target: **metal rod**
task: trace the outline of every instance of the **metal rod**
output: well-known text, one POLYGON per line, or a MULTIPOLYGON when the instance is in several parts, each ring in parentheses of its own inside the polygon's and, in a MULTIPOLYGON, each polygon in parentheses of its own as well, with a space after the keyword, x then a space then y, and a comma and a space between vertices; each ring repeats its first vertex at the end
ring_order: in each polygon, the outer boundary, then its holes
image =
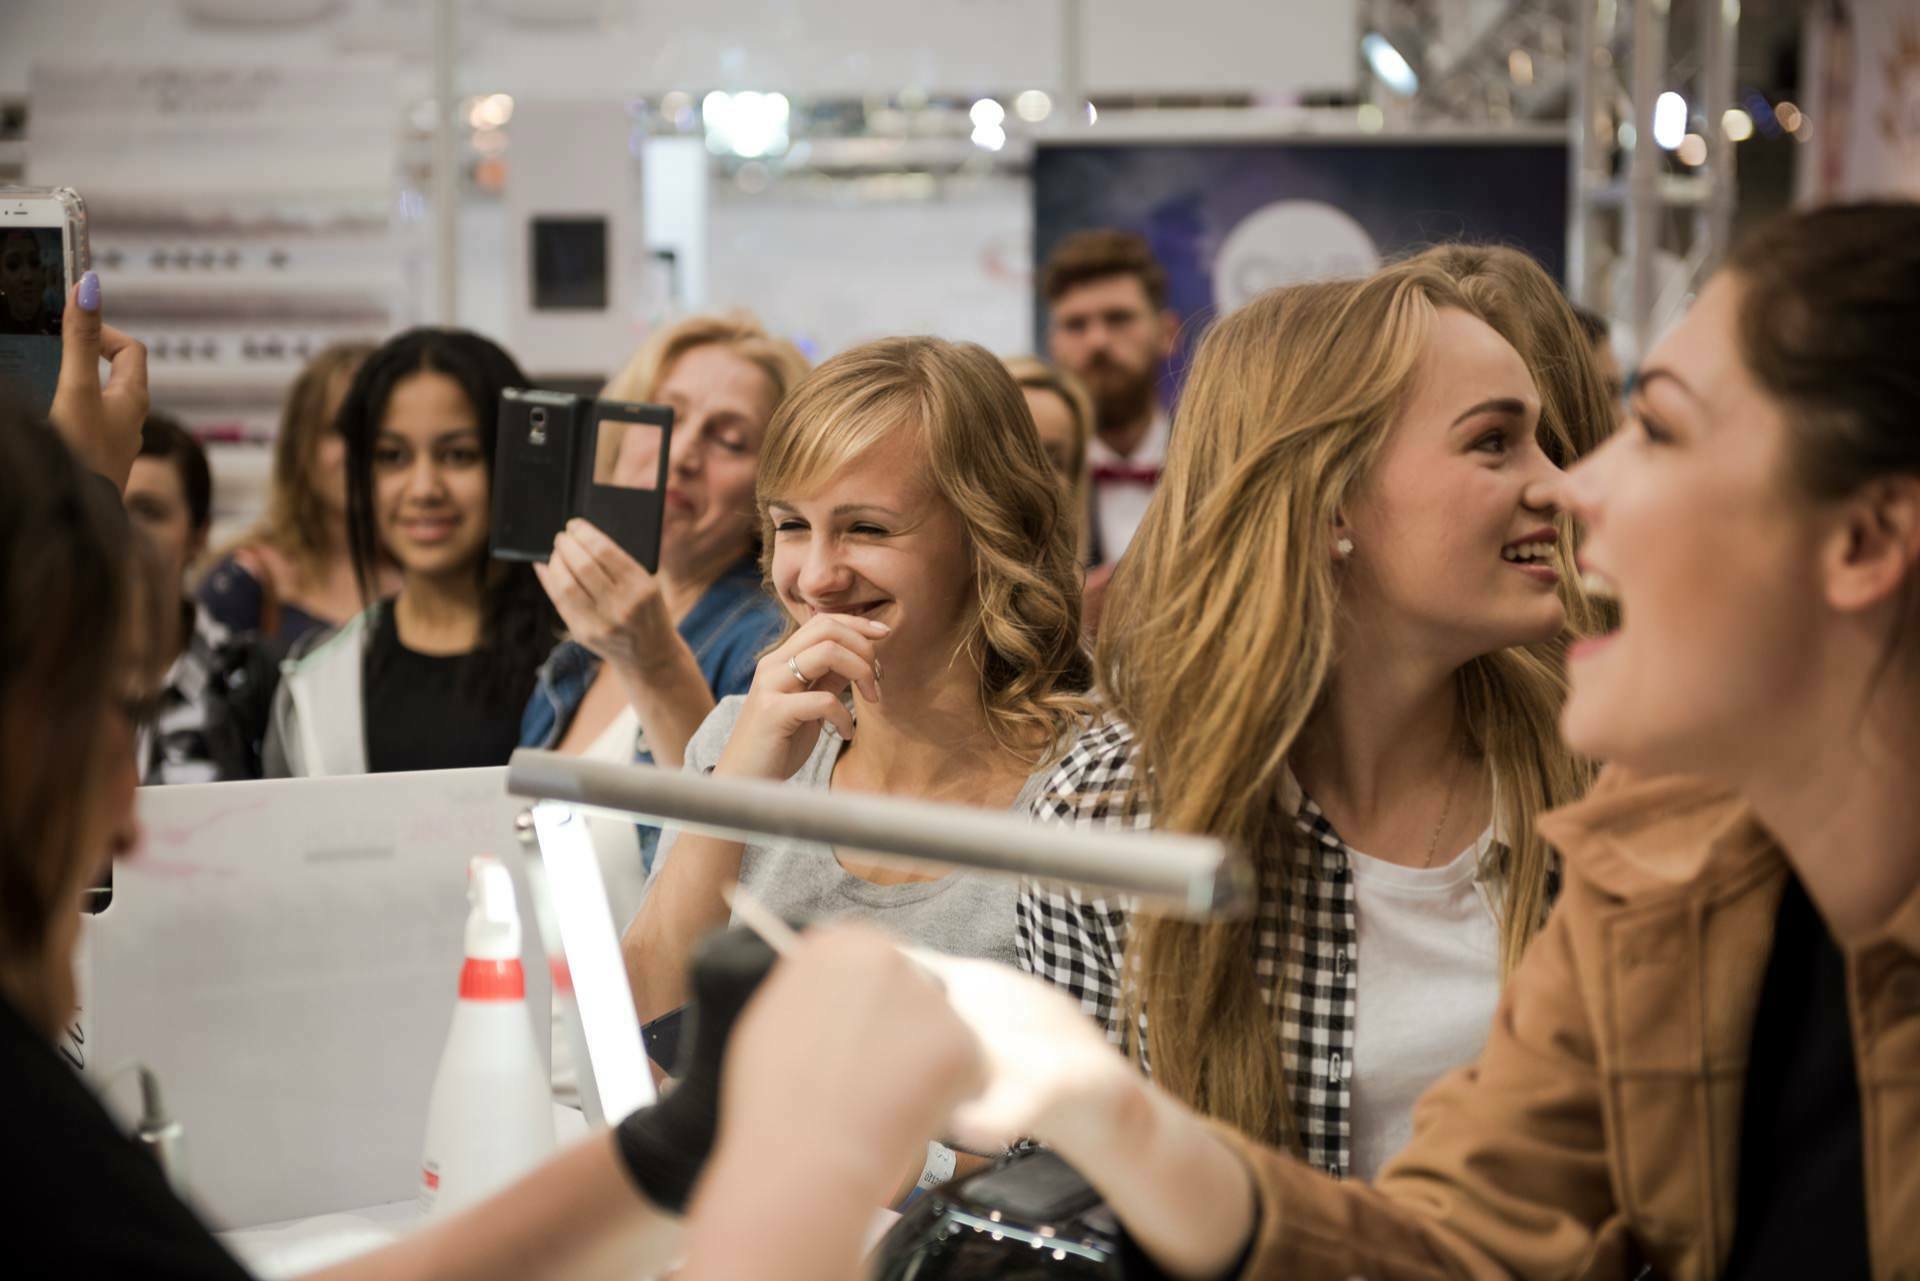
POLYGON ((1703 54, 1702 103, 1708 152, 1705 170, 1710 184, 1706 200, 1696 219, 1696 241, 1705 252, 1697 252, 1700 279, 1715 270, 1730 247, 1737 186, 1736 148, 1724 129, 1725 114, 1733 105, 1739 5, 1736 0, 1702 0, 1701 25, 1703 54))
POLYGON ((734 780, 644 766, 592 761, 548 751, 520 748, 509 761, 507 792, 532 799, 548 799, 738 840, 769 836, 838 846, 924 865, 968 868, 1076 884, 1098 892, 1128 896, 1142 906, 1198 918, 1248 911, 1254 898, 1250 865, 1212 838, 1149 832, 1092 833, 1038 825, 1015 815, 946 804, 828 792, 770 782, 734 780))
POLYGON ((1661 151, 1654 137, 1654 119, 1657 100, 1665 88, 1663 79, 1666 62, 1668 6, 1655 0, 1634 0, 1632 93, 1635 128, 1634 146, 1630 161, 1625 242, 1630 275, 1629 320, 1633 327, 1636 355, 1644 354, 1653 336, 1650 331, 1656 303, 1658 252, 1663 207, 1659 187, 1661 151))
POLYGON ((434 36, 433 75, 436 124, 433 144, 432 181, 435 323, 450 326, 457 324, 458 201, 461 156, 458 102, 455 91, 458 34, 456 12, 457 0, 435 0, 433 7, 434 36))
POLYGON ((1060 0, 1061 33, 1060 88, 1062 110, 1068 128, 1085 127, 1088 98, 1084 69, 1085 16, 1083 0, 1060 0))
POLYGON ((1594 127, 1595 35, 1595 0, 1573 0, 1577 16, 1569 120, 1569 168, 1565 286, 1573 302, 1591 305, 1593 291, 1589 277, 1593 217, 1590 198, 1596 143, 1594 127))

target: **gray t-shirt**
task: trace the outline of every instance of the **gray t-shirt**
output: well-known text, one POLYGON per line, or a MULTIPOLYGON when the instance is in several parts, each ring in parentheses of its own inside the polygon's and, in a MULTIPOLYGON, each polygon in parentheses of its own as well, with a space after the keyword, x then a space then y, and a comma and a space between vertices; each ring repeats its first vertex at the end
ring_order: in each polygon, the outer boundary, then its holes
MULTIPOLYGON (((828 846, 775 838, 744 846, 740 885, 783 918, 807 921, 848 917, 870 921, 901 939, 947 954, 1013 963, 1017 877, 959 869, 936 880, 877 886, 844 870, 828 846)), ((710 772, 717 763, 739 715, 744 696, 722 698, 689 743, 684 758, 686 769, 710 772)), ((844 741, 836 734, 822 731, 813 751, 789 783, 826 790, 844 741)), ((1052 770, 1046 769, 1030 777, 1010 809, 1023 816, 1052 770)), ((678 833, 669 829, 663 836, 652 873, 656 878, 676 846, 678 833)))

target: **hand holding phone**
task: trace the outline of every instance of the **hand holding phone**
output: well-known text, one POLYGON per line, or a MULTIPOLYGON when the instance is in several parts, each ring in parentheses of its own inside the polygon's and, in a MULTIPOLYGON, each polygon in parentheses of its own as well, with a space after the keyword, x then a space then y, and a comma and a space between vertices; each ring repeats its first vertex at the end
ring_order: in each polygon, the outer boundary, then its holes
POLYGON ((122 487, 136 457, 148 403, 144 346, 102 323, 100 283, 90 269, 87 214, 79 194, 69 188, 0 187, 0 395, 18 397, 32 414, 48 416, 80 459, 122 487), (103 390, 97 368, 102 357, 111 363, 110 381, 103 390))
POLYGON ((548 563, 534 562, 534 571, 572 637, 597 656, 624 671, 642 668, 648 656, 665 654, 678 635, 656 578, 608 535, 585 519, 571 520, 555 539, 548 563))

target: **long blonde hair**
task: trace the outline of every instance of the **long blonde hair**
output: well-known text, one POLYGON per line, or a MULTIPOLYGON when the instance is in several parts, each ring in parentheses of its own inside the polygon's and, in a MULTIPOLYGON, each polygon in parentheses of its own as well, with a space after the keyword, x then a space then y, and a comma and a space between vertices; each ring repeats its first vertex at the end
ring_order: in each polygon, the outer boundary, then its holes
POLYGON ((1067 513, 1075 525, 1075 548, 1080 559, 1085 560, 1090 536, 1091 498, 1089 446, 1095 427, 1095 408, 1091 395, 1082 382, 1064 369, 1029 355, 1007 357, 1004 362, 1015 383, 1024 390, 1044 391, 1057 397, 1067 407, 1074 431, 1073 452, 1068 461, 1067 513))
POLYGON ((218 555, 251 544, 264 544, 288 558, 300 582, 275 585, 280 596, 297 587, 317 585, 325 576, 329 554, 343 554, 346 548, 334 545, 333 515, 313 483, 320 440, 336 427, 329 410, 344 397, 346 383, 375 348, 370 342, 339 342, 322 349, 299 371, 284 401, 274 446, 269 496, 260 521, 218 555))
MULTIPOLYGON (((1413 380, 1437 308, 1472 309, 1448 276, 1417 263, 1388 268, 1370 279, 1297 286, 1268 293, 1218 322, 1199 348, 1178 412, 1163 480, 1111 588, 1095 664, 1108 704, 1132 729, 1142 755, 1135 776, 1149 792, 1156 825, 1219 837, 1251 853, 1264 884, 1273 885, 1301 853, 1292 820, 1280 803, 1289 754, 1321 702, 1335 666, 1339 591, 1332 545, 1337 514, 1368 476, 1413 380)), ((1125 1005, 1129 1030, 1151 1009, 1146 1047, 1158 1082, 1189 1104, 1267 1142, 1290 1145, 1296 1132, 1282 1056, 1270 1013, 1281 981, 1256 972, 1254 920, 1203 925, 1142 917, 1130 929, 1125 1005)), ((1590 771, 1560 744, 1555 721, 1564 693, 1563 640, 1484 655, 1460 670, 1457 685, 1467 733, 1495 774, 1511 858, 1503 873, 1501 963, 1510 971, 1546 915, 1551 854, 1534 829, 1538 814, 1583 792, 1590 771)))
POLYGON ((979 673, 980 707, 987 726, 1000 746, 1038 766, 1062 750, 1086 717, 1090 666, 1080 640, 1080 575, 1057 478, 1040 445, 1022 395, 1001 363, 979 345, 912 336, 882 340, 854 348, 822 364, 784 401, 767 430, 757 488, 762 518, 763 570, 770 581, 774 539, 769 503, 813 488, 897 431, 913 431, 925 439, 927 476, 938 494, 956 510, 966 530, 977 606, 957 648, 979 673))

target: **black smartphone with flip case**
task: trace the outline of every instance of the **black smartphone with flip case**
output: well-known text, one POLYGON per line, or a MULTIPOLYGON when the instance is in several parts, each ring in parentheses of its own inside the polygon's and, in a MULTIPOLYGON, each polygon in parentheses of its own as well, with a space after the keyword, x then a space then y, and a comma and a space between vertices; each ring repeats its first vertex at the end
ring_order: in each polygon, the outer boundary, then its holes
POLYGON ((673 410, 668 406, 600 400, 534 389, 506 389, 500 396, 490 548, 495 559, 546 562, 556 537, 570 518, 581 517, 599 528, 652 573, 658 570, 673 410))

